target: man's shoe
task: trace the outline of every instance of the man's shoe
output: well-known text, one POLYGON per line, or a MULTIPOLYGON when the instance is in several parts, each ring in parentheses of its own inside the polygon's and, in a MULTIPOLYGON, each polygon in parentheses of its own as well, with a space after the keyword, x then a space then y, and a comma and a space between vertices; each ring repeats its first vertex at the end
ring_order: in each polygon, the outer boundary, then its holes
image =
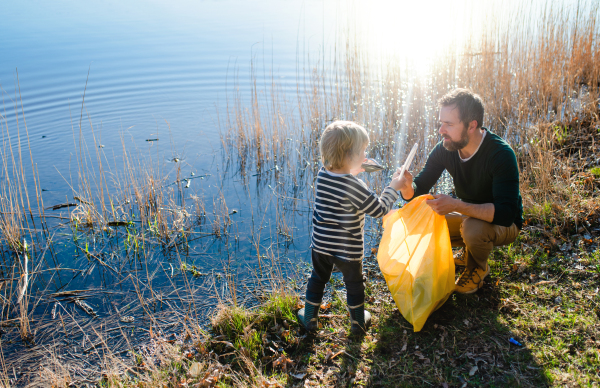
POLYGON ((466 265, 466 259, 465 250, 461 248, 460 250, 459 250, 455 253, 453 255, 455 266, 461 266, 465 267, 466 265))
POLYGON ((305 307, 299 310, 297 314, 300 322, 307 331, 315 331, 318 327, 318 315, 320 307, 320 303, 316 304, 308 301, 305 302, 305 307))
POLYGON ((351 334, 358 335, 365 334, 371 323, 371 315, 368 311, 364 310, 364 303, 358 306, 348 306, 348 310, 350 315, 351 323, 351 334))
POLYGON ((477 267, 470 269, 466 268, 456 282, 455 289, 456 292, 464 294, 470 294, 475 292, 484 285, 483 279, 488 275, 490 271, 490 267, 486 263, 486 270, 477 267))

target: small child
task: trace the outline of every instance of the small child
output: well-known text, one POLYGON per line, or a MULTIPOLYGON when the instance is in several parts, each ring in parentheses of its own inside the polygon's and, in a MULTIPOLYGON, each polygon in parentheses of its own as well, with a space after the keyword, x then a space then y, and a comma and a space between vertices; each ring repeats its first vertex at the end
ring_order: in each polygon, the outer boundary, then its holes
POLYGON ((318 328, 318 314, 326 284, 330 278, 334 265, 342 272, 347 291, 347 302, 351 320, 351 333, 356 334, 364 333, 370 324, 371 316, 369 312, 364 310, 364 280, 362 272, 362 259, 364 255, 364 222, 365 214, 379 218, 388 213, 399 196, 397 191, 404 182, 400 182, 399 171, 395 173, 389 186, 385 188, 379 199, 374 192, 370 191, 363 181, 354 176, 362 171, 361 166, 366 157, 365 151, 369 143, 369 138, 365 129, 356 123, 348 121, 336 121, 329 125, 322 134, 320 145, 321 158, 323 165, 317 176, 315 202, 313 215, 312 252, 313 271, 307 285, 305 307, 298 312, 299 320, 309 332, 318 328))

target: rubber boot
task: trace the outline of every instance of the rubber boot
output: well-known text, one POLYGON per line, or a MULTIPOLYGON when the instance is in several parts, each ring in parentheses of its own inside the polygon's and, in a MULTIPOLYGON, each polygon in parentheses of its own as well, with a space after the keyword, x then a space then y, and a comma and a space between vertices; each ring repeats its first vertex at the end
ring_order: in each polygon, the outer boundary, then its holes
POLYGON ((364 303, 356 306, 348 306, 348 310, 350 314, 351 324, 351 334, 356 335, 365 334, 371 323, 371 315, 368 311, 364 310, 364 303))
POLYGON ((300 322, 304 327, 308 331, 315 331, 318 327, 318 315, 320 307, 320 303, 314 303, 306 300, 305 307, 299 310, 297 314, 300 322))

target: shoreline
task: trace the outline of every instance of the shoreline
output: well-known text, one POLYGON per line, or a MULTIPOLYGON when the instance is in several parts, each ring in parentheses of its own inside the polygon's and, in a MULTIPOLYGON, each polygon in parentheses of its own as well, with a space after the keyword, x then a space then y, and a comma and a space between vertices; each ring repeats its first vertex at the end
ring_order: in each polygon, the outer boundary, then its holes
MULTIPOLYGON (((195 386, 202 387, 225 386, 282 387, 329 386, 418 387, 505 386, 513 384, 528 387, 553 386, 593 386, 600 381, 600 296, 596 287, 600 282, 600 248, 598 243, 584 245, 577 252, 556 250, 552 255, 535 256, 531 250, 551 242, 549 237, 540 237, 537 226, 526 226, 517 241, 510 246, 495 249, 490 260, 491 272, 481 290, 472 295, 453 294, 444 305, 430 316, 421 332, 413 333, 412 327, 399 313, 381 276, 371 273, 366 292, 366 307, 373 315, 373 324, 365 336, 349 337, 349 321, 341 295, 336 292, 321 305, 319 331, 308 335, 297 322, 295 314, 301 306, 302 295, 295 294, 282 285, 279 291, 269 294, 265 303, 255 308, 222 304, 213 317, 211 330, 189 338, 185 343, 170 349, 167 353, 176 355, 151 371, 130 375, 130 379, 107 377, 100 386, 195 386), (172 368, 173 362, 180 366, 176 373, 172 368), (523 346, 511 344, 511 337, 523 346)), ((593 232, 597 240, 600 230, 597 223, 593 232)), ((157 360, 165 355, 156 353, 153 357, 157 360)), ((327 288, 342 287, 334 282, 327 288)))

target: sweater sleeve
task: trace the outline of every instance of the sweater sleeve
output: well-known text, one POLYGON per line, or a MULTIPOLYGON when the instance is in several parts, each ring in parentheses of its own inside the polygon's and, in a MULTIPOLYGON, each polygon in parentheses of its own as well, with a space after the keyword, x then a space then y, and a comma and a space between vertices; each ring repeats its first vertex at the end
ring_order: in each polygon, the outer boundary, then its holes
POLYGON ((509 227, 513 224, 519 210, 519 172, 516 157, 512 149, 505 149, 498 155, 492 159, 494 161, 492 166, 492 186, 494 210, 494 217, 491 224, 509 227))
POLYGON ((361 188, 366 197, 363 201, 352 201, 354 206, 356 207, 358 211, 369 215, 375 218, 380 218, 387 214, 391 209, 399 196, 398 192, 389 186, 387 186, 383 191, 380 197, 379 197, 373 192, 364 187, 361 188))
MULTIPOLYGON (((414 178, 413 183, 414 194, 412 198, 407 201, 409 201, 421 195, 428 193, 438 180, 445 169, 442 153, 440 147, 442 147, 441 141, 429 154, 425 165, 418 175, 414 178)), ((406 200, 408 199, 402 198, 406 200)))

